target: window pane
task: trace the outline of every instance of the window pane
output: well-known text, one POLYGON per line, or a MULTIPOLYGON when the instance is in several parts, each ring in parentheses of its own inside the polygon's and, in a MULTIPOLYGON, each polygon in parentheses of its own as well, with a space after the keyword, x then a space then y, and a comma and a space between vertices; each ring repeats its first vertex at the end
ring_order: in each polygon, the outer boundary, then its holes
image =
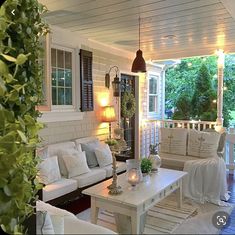
POLYGON ((72 88, 65 88, 65 105, 72 105, 72 88))
POLYGON ((149 112, 155 112, 156 111, 155 108, 156 106, 155 101, 155 97, 154 96, 150 96, 149 99, 149 112))
POLYGON ((68 87, 72 87, 72 71, 67 69, 66 71, 65 69, 65 86, 68 87))
POLYGON ((58 88, 58 105, 64 105, 64 88, 58 88))
POLYGON ((51 65, 54 67, 56 67, 56 49, 52 48, 51 51, 51 65))
POLYGON ((65 52, 65 68, 70 69, 72 69, 72 53, 70 52, 65 52))
POLYGON ((64 51, 60 50, 57 50, 57 67, 62 68, 64 68, 64 51))
POLYGON ((52 76, 51 74, 52 80, 52 86, 56 86, 57 77, 56 74, 57 74, 56 69, 53 68, 52 71, 52 76))
POLYGON ((60 69, 58 69, 58 86, 63 86, 64 87, 65 76, 64 75, 64 70, 60 69))
POLYGON ((157 79, 155 78, 150 78, 149 83, 149 94, 157 94, 157 79))
POLYGON ((57 91, 56 87, 52 87, 52 105, 57 105, 57 91))

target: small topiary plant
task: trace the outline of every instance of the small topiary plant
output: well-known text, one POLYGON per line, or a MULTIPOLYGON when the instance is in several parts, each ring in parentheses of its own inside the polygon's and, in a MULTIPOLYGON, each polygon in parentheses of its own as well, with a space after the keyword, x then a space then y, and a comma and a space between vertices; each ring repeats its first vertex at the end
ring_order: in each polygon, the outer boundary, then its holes
POLYGON ((151 163, 150 159, 146 158, 143 158, 141 162, 141 169, 142 173, 150 174, 149 173, 151 172, 152 168, 152 161, 151 163))

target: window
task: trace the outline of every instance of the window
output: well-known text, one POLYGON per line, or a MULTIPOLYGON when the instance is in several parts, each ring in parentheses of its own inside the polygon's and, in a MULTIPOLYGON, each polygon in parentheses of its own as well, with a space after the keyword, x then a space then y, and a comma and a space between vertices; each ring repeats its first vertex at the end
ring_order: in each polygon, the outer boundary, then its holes
POLYGON ((148 108, 150 115, 157 114, 158 112, 158 81, 159 77, 156 75, 150 75, 149 78, 149 91, 148 104, 148 108))
POLYGON ((57 48, 55 48, 55 47, 51 49, 51 88, 52 106, 54 106, 54 108, 63 106, 68 108, 72 108, 73 102, 73 77, 72 54, 72 50, 57 48))

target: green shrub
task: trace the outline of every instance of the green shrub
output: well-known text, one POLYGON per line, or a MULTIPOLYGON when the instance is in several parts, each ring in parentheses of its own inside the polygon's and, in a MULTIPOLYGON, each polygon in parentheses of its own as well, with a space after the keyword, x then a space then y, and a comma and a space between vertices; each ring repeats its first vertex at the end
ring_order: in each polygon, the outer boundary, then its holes
POLYGON ((151 163, 150 159, 146 158, 143 158, 141 162, 141 169, 142 173, 150 173, 152 169, 152 161, 151 163))

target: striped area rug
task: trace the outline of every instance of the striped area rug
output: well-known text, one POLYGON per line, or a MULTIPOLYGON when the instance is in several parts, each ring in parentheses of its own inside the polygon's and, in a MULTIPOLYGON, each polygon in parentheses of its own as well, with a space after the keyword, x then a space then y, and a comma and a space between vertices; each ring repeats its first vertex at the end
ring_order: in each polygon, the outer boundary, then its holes
MULTIPOLYGON (((177 207, 177 203, 170 198, 166 198, 148 211, 145 220, 144 230, 143 234, 168 234, 173 233, 175 229, 187 219, 196 215, 197 213, 197 209, 196 207, 186 203, 184 203, 180 209, 177 207)), ((98 224, 102 226, 110 229, 116 232, 122 233, 126 233, 126 234, 130 233, 130 218, 126 216, 122 219, 123 225, 121 229, 120 225, 117 231, 115 216, 113 213, 104 210, 100 210, 98 217, 98 224)), ((78 214, 78 218, 89 221, 89 217, 90 211, 86 211, 78 214)))

